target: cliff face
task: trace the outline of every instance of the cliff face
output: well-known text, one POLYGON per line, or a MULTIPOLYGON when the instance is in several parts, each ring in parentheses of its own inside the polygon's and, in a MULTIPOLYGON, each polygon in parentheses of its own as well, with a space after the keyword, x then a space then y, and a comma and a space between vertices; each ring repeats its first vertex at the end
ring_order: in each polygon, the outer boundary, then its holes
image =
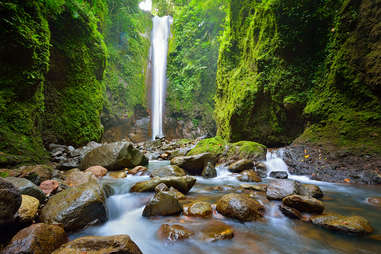
POLYGON ((218 134, 232 141, 245 140, 254 140, 272 147, 290 144, 297 138, 299 142, 326 142, 336 146, 356 149, 364 145, 369 151, 381 153, 381 132, 380 79, 381 73, 380 62, 381 52, 379 46, 381 42, 379 21, 381 16, 380 6, 381 1, 364 0, 360 1, 313 1, 305 0, 282 1, 278 0, 260 1, 239 0, 230 2, 218 62, 216 108, 215 112, 218 128, 218 134))

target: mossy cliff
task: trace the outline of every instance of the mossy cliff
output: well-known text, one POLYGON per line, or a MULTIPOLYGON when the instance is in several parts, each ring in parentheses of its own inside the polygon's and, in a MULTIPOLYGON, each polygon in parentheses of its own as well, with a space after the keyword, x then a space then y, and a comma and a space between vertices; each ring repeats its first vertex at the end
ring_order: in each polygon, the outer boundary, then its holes
POLYGON ((381 127, 380 88, 380 50, 377 46, 380 42, 380 28, 376 20, 380 20, 379 1, 364 0, 326 1, 295 0, 289 1, 274 0, 260 1, 239 0, 229 2, 224 34, 222 34, 217 76, 216 109, 215 113, 218 127, 218 134, 231 141, 254 140, 269 146, 279 146, 289 144, 299 137, 300 142, 320 142, 324 139, 328 142, 341 147, 357 148, 359 144, 366 144, 371 151, 380 152, 381 127))

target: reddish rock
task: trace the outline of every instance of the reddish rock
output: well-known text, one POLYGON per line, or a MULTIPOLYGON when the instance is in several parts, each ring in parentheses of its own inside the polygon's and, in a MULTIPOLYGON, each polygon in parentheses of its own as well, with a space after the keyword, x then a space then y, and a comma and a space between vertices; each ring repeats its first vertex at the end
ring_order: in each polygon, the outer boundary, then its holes
POLYGON ((54 180, 46 180, 41 183, 39 187, 46 195, 46 196, 50 196, 49 195, 56 192, 59 186, 59 185, 58 181, 54 180))
POLYGON ((128 170, 128 174, 137 175, 139 176, 144 174, 147 170, 147 168, 143 166, 137 166, 130 170, 128 170))
POLYGON ((107 169, 101 166, 93 166, 88 168, 84 171, 86 172, 90 172, 96 176, 98 178, 100 178, 106 175, 108 171, 107 170, 107 169))
POLYGON ((219 240, 223 240, 232 239, 234 236, 234 231, 232 227, 222 222, 218 221, 214 221, 207 223, 201 230, 201 239, 205 241, 212 242, 219 240))

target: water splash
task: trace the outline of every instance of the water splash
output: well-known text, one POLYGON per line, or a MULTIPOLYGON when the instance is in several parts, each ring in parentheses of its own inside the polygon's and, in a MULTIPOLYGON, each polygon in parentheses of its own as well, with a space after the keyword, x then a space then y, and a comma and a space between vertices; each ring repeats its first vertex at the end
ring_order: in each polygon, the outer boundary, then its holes
POLYGON ((152 137, 153 141, 156 137, 163 137, 163 117, 165 101, 166 89, 166 73, 167 63, 168 45, 168 41, 170 34, 170 26, 172 22, 172 18, 169 16, 159 17, 155 16, 153 19, 153 25, 151 41, 151 58, 153 74, 152 77, 152 114, 151 118, 152 126, 152 137))
POLYGON ((264 163, 266 166, 267 172, 267 176, 269 176, 272 171, 284 171, 288 173, 288 175, 290 175, 287 164, 285 163, 283 159, 284 151, 283 149, 278 149, 276 150, 268 150, 266 156, 266 160, 264 163))

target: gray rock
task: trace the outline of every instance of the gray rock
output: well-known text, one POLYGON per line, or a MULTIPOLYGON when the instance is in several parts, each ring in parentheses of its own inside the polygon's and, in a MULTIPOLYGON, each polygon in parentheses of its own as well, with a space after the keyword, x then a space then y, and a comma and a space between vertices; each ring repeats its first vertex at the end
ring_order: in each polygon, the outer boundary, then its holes
POLYGON ((188 174, 193 175, 201 175, 203 170, 209 161, 210 162, 215 163, 215 157, 210 153, 203 153, 201 154, 189 156, 179 156, 172 159, 171 162, 172 165, 176 165, 185 170, 188 174))
POLYGON ((206 178, 213 178, 217 176, 217 172, 214 165, 212 164, 214 163, 208 162, 206 167, 204 168, 202 172, 202 176, 206 178))
POLYGON ((269 176, 274 178, 281 179, 287 179, 288 177, 288 173, 285 171, 272 171, 269 176))
POLYGON ((181 192, 185 194, 189 192, 189 191, 193 186, 197 180, 193 177, 189 176, 177 177, 172 176, 170 177, 166 177, 160 178, 156 177, 150 180, 145 181, 136 183, 131 189, 130 191, 133 192, 152 192, 154 191, 156 186, 162 183, 163 183, 169 187, 173 187, 181 192))
POLYGON ((44 203, 46 199, 46 196, 44 192, 36 185, 32 182, 27 179, 23 178, 13 177, 9 177, 5 178, 5 180, 13 184, 20 193, 21 194, 28 195, 36 198, 42 203, 44 203))
POLYGON ((228 166, 228 170, 234 173, 239 173, 245 170, 249 170, 253 169, 254 165, 253 161, 245 159, 244 159, 237 161, 228 166))
POLYGON ((297 193, 299 183, 293 180, 285 179, 270 179, 267 187, 266 194, 267 198, 271 200, 281 200, 285 197, 297 193))
POLYGON ((3 180, 0 177, 0 224, 4 224, 7 223, 12 222, 16 213, 21 205, 22 199, 20 194, 13 184, 3 180))
POLYGON ((186 174, 183 169, 175 165, 168 165, 154 170, 151 172, 151 176, 154 177, 159 177, 176 176, 185 176, 186 174))
POLYGON ((298 194, 304 196, 309 196, 314 198, 318 198, 319 199, 323 197, 323 193, 319 186, 311 184, 299 184, 298 190, 298 194))

